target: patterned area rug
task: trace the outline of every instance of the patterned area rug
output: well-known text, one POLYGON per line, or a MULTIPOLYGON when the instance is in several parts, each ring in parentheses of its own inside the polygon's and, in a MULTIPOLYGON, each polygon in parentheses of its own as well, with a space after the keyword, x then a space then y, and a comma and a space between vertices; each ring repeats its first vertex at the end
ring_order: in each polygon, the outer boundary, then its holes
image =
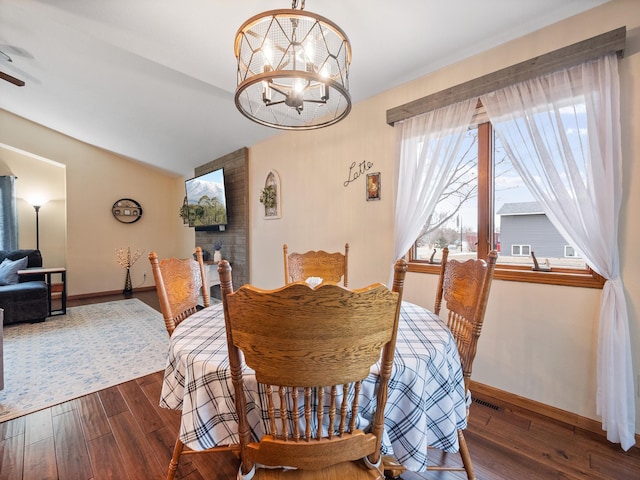
POLYGON ((161 314, 138 299, 127 299, 117 301, 67 308, 67 315, 50 317, 44 323, 8 325, 4 327, 4 389, 0 391, 0 422, 2 422, 161 370, 165 368, 169 338, 161 314))

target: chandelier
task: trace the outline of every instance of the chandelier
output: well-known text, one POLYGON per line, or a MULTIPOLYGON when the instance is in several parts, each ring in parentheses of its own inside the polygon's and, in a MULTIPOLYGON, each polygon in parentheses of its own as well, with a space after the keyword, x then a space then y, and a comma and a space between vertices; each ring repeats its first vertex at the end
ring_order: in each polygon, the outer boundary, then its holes
POLYGON ((351 48, 346 34, 330 20, 316 14, 304 11, 304 0, 298 10, 298 0, 294 0, 291 9, 283 9, 264 12, 249 19, 238 29, 234 49, 238 64, 235 103, 242 114, 260 124, 280 129, 295 130, 309 130, 328 126, 342 120, 351 110, 351 100, 348 87, 348 71, 351 58, 351 48))

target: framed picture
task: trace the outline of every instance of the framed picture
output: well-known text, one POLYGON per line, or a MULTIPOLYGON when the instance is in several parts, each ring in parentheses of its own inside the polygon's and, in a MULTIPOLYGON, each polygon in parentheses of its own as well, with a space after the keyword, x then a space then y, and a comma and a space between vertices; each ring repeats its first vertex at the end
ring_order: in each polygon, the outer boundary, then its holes
POLYGON ((367 201, 374 200, 380 200, 381 196, 380 173, 378 172, 376 173, 367 174, 366 191, 366 197, 367 201))

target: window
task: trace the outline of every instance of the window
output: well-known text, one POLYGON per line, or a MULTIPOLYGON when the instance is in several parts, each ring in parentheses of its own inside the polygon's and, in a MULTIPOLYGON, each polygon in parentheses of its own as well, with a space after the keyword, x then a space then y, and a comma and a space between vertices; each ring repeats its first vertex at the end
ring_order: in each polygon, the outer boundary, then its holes
POLYGON ((514 256, 530 256, 531 254, 531 246, 529 245, 512 245, 511 248, 511 255, 514 256))
POLYGON ((582 286, 601 287, 603 283, 602 279, 591 271, 569 243, 553 226, 538 203, 528 190, 493 132, 491 124, 486 120, 468 129, 454 172, 433 213, 425 224, 410 254, 410 270, 437 273, 442 249, 447 246, 450 252, 450 258, 484 258, 492 248, 499 251, 495 277, 509 280, 582 286), (551 268, 543 271, 534 270, 533 253, 541 263, 551 268))
MULTIPOLYGON (((412 245, 428 216, 433 214, 446 184, 442 180, 454 170, 450 163, 456 160, 460 136, 468 124, 476 94, 488 106, 492 120, 525 182, 533 188, 556 226, 579 244, 579 250, 598 271, 607 272, 607 294, 601 297, 599 343, 609 346, 598 355, 598 372, 628 372, 616 377, 616 383, 599 378, 597 399, 603 406, 603 424, 620 426, 614 436, 626 445, 633 445, 634 426, 626 413, 633 410, 633 381, 631 377, 629 331, 617 327, 628 323, 623 284, 618 275, 619 251, 616 233, 623 183, 621 178, 622 152, 619 112, 620 80, 618 74, 618 57, 610 50, 578 61, 573 55, 577 44, 528 62, 546 67, 548 71, 536 76, 527 71, 527 78, 520 81, 509 76, 523 70, 524 63, 483 76, 481 84, 474 80, 399 107, 400 117, 387 112, 387 122, 395 124, 402 119, 398 133, 400 152, 398 190, 395 220, 394 253, 396 257, 414 249, 412 245), (431 143, 434 138, 446 148, 448 136, 455 142, 454 149, 439 156, 417 151, 412 141, 417 136, 431 143), (552 59, 561 64, 563 56, 575 63, 557 69, 547 61, 552 59), (509 85, 497 89, 493 83, 503 80, 509 85), (576 128, 575 120, 588 118, 582 127, 576 128), (621 397, 620 390, 627 402, 611 401, 621 397), (447 117, 438 124, 433 122, 439 117, 447 117), (428 121, 436 127, 423 128, 428 121), (459 97, 452 102, 452 91, 459 97), (607 354, 613 351, 622 353, 618 355, 607 354)), ((495 271, 495 279, 602 288, 606 281, 586 268, 553 267, 544 260, 544 267, 534 271, 529 267, 500 265, 495 271)), ((491 188, 486 195, 479 188, 499 178, 491 171, 483 168, 483 149, 479 148, 478 207, 478 257, 490 244, 483 245, 482 233, 500 247, 504 239, 496 243, 493 237, 491 202, 483 204, 481 200, 493 194, 491 188), (482 179, 482 171, 490 181, 482 179), (490 214, 483 220, 483 211, 490 214)), ((438 273, 439 267, 416 261, 409 264, 410 271, 438 273)), ((591 46, 603 43, 600 36, 589 40, 591 46)), ((591 50, 585 41, 577 47, 584 52, 591 50)))
POLYGON ((567 258, 579 258, 580 256, 572 245, 565 245, 564 250, 564 256, 567 258))

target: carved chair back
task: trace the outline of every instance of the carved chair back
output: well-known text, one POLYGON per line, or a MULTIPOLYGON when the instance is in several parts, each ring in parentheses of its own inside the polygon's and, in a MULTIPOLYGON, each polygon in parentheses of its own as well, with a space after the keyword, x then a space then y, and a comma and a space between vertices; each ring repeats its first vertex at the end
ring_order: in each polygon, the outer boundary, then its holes
POLYGON ((201 247, 197 247, 195 253, 196 259, 185 259, 169 258, 159 261, 157 254, 152 251, 149 256, 161 309, 167 330, 170 337, 180 322, 197 311, 199 306, 199 298, 202 293, 203 307, 208 307, 210 303, 210 295, 206 283, 204 266, 201 247))
POLYGON ((497 256, 497 252, 493 251, 489 253, 487 261, 480 259, 470 259, 463 262, 448 258, 449 250, 444 248, 442 258, 441 271, 437 291, 434 312, 439 315, 443 299, 448 313, 447 324, 456 341, 460 357, 467 391, 471 375, 473 362, 477 349, 477 343, 481 333, 490 289, 497 256))
POLYGON ((303 281, 310 277, 321 277, 323 281, 337 283, 342 280, 345 287, 348 287, 348 258, 349 246, 346 242, 344 254, 339 252, 332 253, 328 253, 324 251, 309 251, 305 253, 297 253, 293 252, 289 254, 287 245, 283 244, 284 263, 285 283, 303 281))
MULTIPOLYGON (((364 458, 373 466, 379 462, 388 384, 391 373, 406 267, 404 260, 397 262, 392 290, 379 283, 353 291, 334 284, 322 284, 313 288, 302 282, 288 284, 278 289, 266 291, 246 284, 234 292, 229 263, 223 260, 219 266, 230 362, 239 422, 239 434, 241 450, 241 476, 254 471, 256 465, 296 467, 299 471, 322 472, 322 477, 302 475, 294 478, 383 478, 380 467, 366 468, 364 458), (267 404, 269 417, 267 434, 257 441, 252 441, 247 408, 249 404, 243 371, 243 360, 254 372, 261 396, 267 404), (361 384, 377 361, 381 362, 371 428, 366 432, 356 427, 356 414, 359 408, 361 384)), ((260 469, 261 478, 281 478, 267 469, 260 469)))

